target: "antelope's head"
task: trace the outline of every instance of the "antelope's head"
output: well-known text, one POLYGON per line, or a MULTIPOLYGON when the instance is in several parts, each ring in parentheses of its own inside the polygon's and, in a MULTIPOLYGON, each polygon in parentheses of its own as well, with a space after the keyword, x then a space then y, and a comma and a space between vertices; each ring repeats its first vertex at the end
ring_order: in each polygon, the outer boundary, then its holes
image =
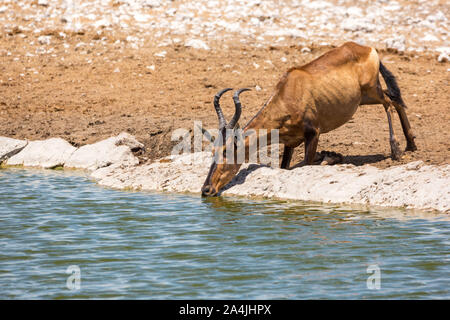
POLYGON ((239 98, 240 93, 250 90, 246 88, 237 90, 234 94, 233 98, 235 106, 235 113, 230 122, 227 124, 220 106, 219 101, 222 95, 226 92, 232 90, 231 87, 220 91, 214 96, 214 105, 219 121, 219 132, 218 139, 219 143, 215 143, 213 150, 213 161, 201 191, 203 196, 216 196, 221 189, 232 180, 232 179, 238 171, 242 163, 238 163, 237 158, 237 133, 235 132, 238 127, 238 121, 241 115, 242 107, 239 98), (232 152, 226 152, 232 148, 232 152), (226 156, 231 154, 234 156, 226 156))

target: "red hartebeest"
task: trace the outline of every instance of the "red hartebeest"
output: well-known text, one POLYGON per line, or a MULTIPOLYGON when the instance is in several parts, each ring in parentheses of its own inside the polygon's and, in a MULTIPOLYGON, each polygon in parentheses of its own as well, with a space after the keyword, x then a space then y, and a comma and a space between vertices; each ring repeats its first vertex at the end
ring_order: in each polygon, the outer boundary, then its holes
MULTIPOLYGON (((349 42, 331 50, 306 65, 289 69, 283 76, 277 85, 274 93, 242 131, 264 129, 268 130, 279 129, 279 142, 285 145, 281 167, 288 169, 294 148, 305 142, 305 164, 312 164, 316 153, 319 135, 334 130, 350 120, 360 105, 382 104, 386 112, 389 125, 391 156, 396 161, 401 155, 399 145, 394 135, 391 117, 392 107, 397 111, 407 143, 406 150, 413 151, 417 149, 414 140, 414 136, 405 112, 406 107, 394 76, 381 62, 375 49, 349 42), (387 86, 387 90, 383 91, 379 79, 380 72, 387 86)), ((202 189, 202 196, 215 196, 237 173, 242 164, 224 159, 223 163, 213 162, 202 189)), ((218 101, 223 93, 231 89, 221 90, 215 97, 214 104, 219 119, 220 131, 224 137, 226 128, 235 130, 241 113, 241 104, 239 100, 239 94, 246 89, 237 90, 233 98, 236 110, 232 120, 227 125, 218 101)), ((225 154, 226 148, 236 148, 236 143, 230 140, 212 152, 225 154)), ((246 136, 244 143, 247 148, 251 140, 246 136)))

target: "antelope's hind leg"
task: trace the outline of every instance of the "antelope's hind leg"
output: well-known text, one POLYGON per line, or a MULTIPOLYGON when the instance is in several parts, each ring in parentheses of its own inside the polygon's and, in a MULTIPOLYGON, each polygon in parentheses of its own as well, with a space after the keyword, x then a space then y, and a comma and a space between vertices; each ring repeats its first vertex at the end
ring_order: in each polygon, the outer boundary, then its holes
POLYGON ((389 104, 385 104, 383 105, 385 109, 387 115, 389 127, 390 140, 391 152, 391 156, 392 160, 398 160, 401 158, 402 152, 400 148, 400 145, 396 138, 393 129, 391 113, 392 115, 392 105, 390 102, 389 104))
POLYGON ((417 147, 414 141, 415 136, 414 135, 411 128, 409 121, 406 114, 405 109, 406 107, 397 103, 393 102, 393 104, 395 108, 400 119, 401 124, 403 132, 407 142, 407 145, 405 151, 416 151, 417 147))
POLYGON ((392 108, 394 105, 390 98, 384 93, 381 87, 379 80, 377 80, 377 85, 371 87, 365 91, 362 97, 361 105, 382 104, 384 107, 387 116, 389 127, 390 142, 391 152, 391 158, 394 160, 400 160, 402 153, 399 143, 395 136, 393 128, 392 119, 392 108))

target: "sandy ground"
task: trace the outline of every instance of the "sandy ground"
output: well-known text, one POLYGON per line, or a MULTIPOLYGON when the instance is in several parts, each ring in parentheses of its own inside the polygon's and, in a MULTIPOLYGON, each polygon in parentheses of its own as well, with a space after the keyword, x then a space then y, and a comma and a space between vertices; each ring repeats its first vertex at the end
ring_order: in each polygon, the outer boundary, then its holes
MULTIPOLYGON (((222 6, 225 1, 217 1, 216 11, 195 11, 196 7, 185 1, 174 1, 171 5, 153 1, 97 1, 109 9, 103 16, 89 6, 64 8, 59 13, 51 1, 22 1, 22 6, 7 0, 0 9, 0 135, 20 139, 41 139, 58 136, 78 146, 104 139, 124 131, 131 133, 146 146, 146 153, 140 154, 141 162, 166 156, 172 151, 171 133, 178 128, 193 129, 193 121, 200 120, 206 128, 216 128, 217 120, 212 104, 213 95, 223 87, 249 87, 254 89, 242 95, 244 109, 241 122, 245 123, 251 118, 270 95, 279 78, 289 67, 306 63, 332 47, 350 39, 376 46, 385 65, 396 75, 408 108, 407 113, 416 137, 418 151, 405 154, 401 161, 393 163, 389 157, 388 126, 385 112, 381 106, 361 107, 352 120, 337 130, 321 136, 318 149, 339 152, 345 156, 344 162, 359 165, 369 163, 382 168, 395 164, 421 160, 428 164, 448 164, 450 151, 449 75, 450 64, 436 58, 448 48, 448 5, 440 1, 413 1, 396 15, 384 1, 376 2, 384 11, 378 15, 388 12, 397 18, 400 46, 386 50, 393 33, 388 31, 389 21, 387 14, 381 28, 374 19, 366 21, 367 15, 360 15, 355 4, 345 0, 343 6, 348 12, 343 22, 334 21, 335 33, 320 29, 313 13, 320 12, 319 16, 340 8, 326 5, 321 1, 323 8, 315 8, 297 0, 297 8, 303 8, 305 19, 292 26, 296 19, 283 20, 283 12, 265 16, 272 8, 261 4, 255 7, 262 12, 254 15, 263 25, 238 13, 241 6, 214 18, 214 12, 233 5, 222 6), (229 30, 235 21, 241 21, 241 30, 229 30), (310 28, 301 27, 300 23, 314 25, 310 28), (293 29, 305 34, 292 34, 293 29), (191 19, 189 12, 195 12, 191 19)), ((230 117, 234 108, 229 95, 222 103, 225 113, 230 117)), ((398 138, 405 144, 399 121, 395 117, 395 130, 398 138)), ((303 159, 303 148, 299 147, 294 156, 293 164, 303 159)))

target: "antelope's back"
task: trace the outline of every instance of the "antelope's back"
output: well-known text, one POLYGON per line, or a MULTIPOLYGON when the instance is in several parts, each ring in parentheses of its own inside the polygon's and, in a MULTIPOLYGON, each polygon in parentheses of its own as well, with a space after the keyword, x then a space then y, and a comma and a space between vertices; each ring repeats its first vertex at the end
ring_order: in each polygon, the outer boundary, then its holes
POLYGON ((344 67, 352 66, 359 63, 363 63, 368 60, 371 54, 374 49, 367 46, 363 46, 353 42, 346 42, 346 43, 325 53, 314 60, 298 68, 312 74, 318 74, 325 73, 328 71, 344 67))
POLYGON ((362 95, 361 89, 365 82, 371 82, 377 73, 367 76, 365 70, 369 64, 371 69, 377 67, 370 62, 374 49, 351 42, 347 42, 341 46, 331 50, 309 63, 299 68, 308 74, 308 78, 311 98, 314 100, 313 104, 317 110, 321 133, 328 132, 339 127, 351 119, 360 104, 362 95))

